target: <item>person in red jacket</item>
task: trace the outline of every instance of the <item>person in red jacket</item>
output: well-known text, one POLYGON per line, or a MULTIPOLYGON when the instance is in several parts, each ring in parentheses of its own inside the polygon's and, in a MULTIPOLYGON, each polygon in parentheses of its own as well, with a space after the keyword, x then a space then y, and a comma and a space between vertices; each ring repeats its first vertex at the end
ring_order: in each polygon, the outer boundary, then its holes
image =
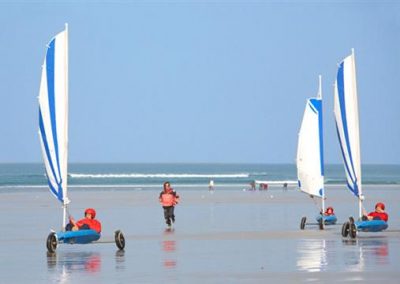
POLYGON ((364 213, 364 217, 363 215, 362 220, 366 221, 369 220, 381 220, 387 222, 388 220, 388 215, 385 211, 385 207, 384 203, 380 202, 378 202, 375 206, 375 211, 371 212, 368 214, 367 215, 365 211, 364 213))
POLYGON ((170 182, 165 182, 163 185, 163 190, 164 191, 160 192, 159 199, 159 201, 163 208, 164 212, 164 216, 166 223, 169 227, 175 222, 174 207, 179 203, 180 199, 179 195, 170 187, 170 182))
POLYGON ((95 231, 100 234, 101 232, 101 223, 97 220, 95 219, 96 215, 96 211, 92 208, 87 208, 84 213, 84 218, 76 222, 71 215, 69 218, 69 224, 66 225, 66 229, 67 231, 88 230, 90 229, 95 231))

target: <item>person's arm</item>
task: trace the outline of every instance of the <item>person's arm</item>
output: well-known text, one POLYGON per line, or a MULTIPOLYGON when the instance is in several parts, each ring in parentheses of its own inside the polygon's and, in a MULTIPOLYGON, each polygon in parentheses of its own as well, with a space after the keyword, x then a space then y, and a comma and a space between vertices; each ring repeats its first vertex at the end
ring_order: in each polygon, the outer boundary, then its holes
POLYGON ((74 226, 76 226, 76 223, 74 219, 70 214, 69 217, 69 222, 74 226))
POLYGON ((92 220, 91 225, 91 229, 95 230, 96 232, 100 234, 101 232, 101 223, 97 220, 92 220))
POLYGON ((180 202, 180 198, 178 194, 175 192, 174 191, 175 201, 174 203, 177 204, 180 202))
POLYGON ((370 221, 371 219, 372 221, 375 215, 374 213, 376 212, 371 212, 367 215, 367 219, 370 221))

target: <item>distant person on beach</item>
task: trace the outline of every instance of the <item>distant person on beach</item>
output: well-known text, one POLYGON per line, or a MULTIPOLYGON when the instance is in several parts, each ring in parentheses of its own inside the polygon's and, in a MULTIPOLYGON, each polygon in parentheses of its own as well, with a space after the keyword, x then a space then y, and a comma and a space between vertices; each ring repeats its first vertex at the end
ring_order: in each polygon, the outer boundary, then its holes
POLYGON ((96 215, 96 211, 92 208, 87 208, 84 213, 84 218, 76 222, 71 215, 69 218, 69 222, 66 226, 66 231, 89 230, 90 228, 98 233, 102 232, 101 231, 101 223, 97 220, 95 219, 96 215))
POLYGON ((374 220, 381 220, 387 222, 388 220, 388 215, 385 211, 385 207, 384 203, 380 202, 378 202, 375 206, 375 211, 371 212, 368 214, 366 214, 366 211, 363 212, 364 216, 362 218, 363 221, 374 220))
POLYGON ((209 185, 209 191, 214 191, 214 181, 212 180, 210 180, 209 185))
POLYGON ((255 191, 256 189, 256 182, 254 181, 253 180, 250 184, 250 190, 255 191))
POLYGON ((179 195, 170 187, 170 182, 165 182, 163 185, 163 190, 160 194, 159 197, 159 201, 161 204, 163 208, 164 212, 164 216, 166 223, 169 227, 175 222, 174 207, 179 203, 180 199, 179 195))
POLYGON ((324 213, 325 216, 331 216, 335 215, 333 207, 327 207, 327 208, 324 213))

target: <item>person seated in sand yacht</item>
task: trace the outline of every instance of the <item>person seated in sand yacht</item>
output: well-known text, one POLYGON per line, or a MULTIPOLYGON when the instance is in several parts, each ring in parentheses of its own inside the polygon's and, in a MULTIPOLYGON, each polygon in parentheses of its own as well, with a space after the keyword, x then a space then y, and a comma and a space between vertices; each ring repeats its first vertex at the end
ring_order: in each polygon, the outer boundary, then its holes
POLYGON ((375 206, 375 211, 371 212, 367 214, 365 210, 363 210, 364 212, 363 211, 364 216, 362 218, 363 221, 377 220, 381 220, 387 222, 388 220, 388 215, 385 211, 385 207, 384 203, 380 202, 377 202, 375 206))
POLYGON ((69 222, 66 226, 66 231, 89 230, 90 229, 95 231, 100 234, 101 232, 101 223, 97 220, 95 220, 96 215, 96 211, 92 208, 87 208, 84 213, 84 218, 76 222, 71 215, 70 217, 69 215, 69 222))
POLYGON ((331 216, 335 215, 333 207, 327 207, 327 208, 324 213, 325 216, 331 216))

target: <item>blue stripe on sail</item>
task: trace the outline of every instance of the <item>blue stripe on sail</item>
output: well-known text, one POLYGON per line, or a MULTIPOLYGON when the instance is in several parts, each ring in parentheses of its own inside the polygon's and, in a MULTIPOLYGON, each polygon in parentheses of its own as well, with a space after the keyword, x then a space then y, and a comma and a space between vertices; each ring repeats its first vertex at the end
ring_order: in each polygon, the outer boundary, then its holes
POLYGON ((308 105, 312 111, 316 114, 317 114, 317 110, 316 110, 314 105, 312 101, 313 100, 315 99, 309 99, 308 104, 308 105))
POLYGON ((322 100, 313 98, 314 99, 310 99, 310 102, 313 107, 312 108, 318 116, 319 136, 319 141, 320 159, 320 171, 322 176, 324 176, 324 165, 323 136, 323 126, 322 107, 322 100))
POLYGON ((343 61, 340 65, 337 76, 337 86, 339 103, 340 107, 340 111, 342 120, 343 132, 345 139, 347 151, 349 155, 351 170, 350 175, 351 173, 352 180, 356 180, 357 177, 355 175, 354 165, 352 157, 352 153, 351 151, 349 138, 347 121, 346 110, 345 98, 344 89, 344 63, 343 61))
POLYGON ((349 172, 350 171, 349 168, 347 161, 345 157, 344 149, 343 148, 337 123, 337 121, 335 121, 335 122, 337 133, 338 138, 341 151, 345 167, 346 172, 346 176, 350 178, 355 186, 355 188, 354 188, 349 184, 348 179, 349 178, 346 178, 347 182, 347 185, 351 192, 352 191, 357 197, 358 195, 358 189, 357 185, 353 179, 349 172))
POLYGON ((322 100, 320 100, 320 109, 318 113, 319 118, 318 123, 319 121, 319 131, 320 157, 321 171, 321 175, 324 176, 324 151, 323 132, 323 115, 322 104, 322 100))
POLYGON ((46 57, 46 61, 47 81, 48 91, 49 107, 52 133, 55 150, 56 159, 58 175, 60 177, 60 181, 57 181, 58 186, 58 190, 62 192, 62 188, 61 184, 62 182, 62 178, 60 166, 59 155, 57 129, 56 118, 55 95, 55 91, 54 87, 55 83, 55 47, 56 39, 54 39, 50 42, 46 57))
MULTIPOLYGON (((40 107, 39 108, 39 127, 42 139, 46 154, 46 158, 51 169, 51 172, 53 176, 55 181, 56 181, 59 188, 61 187, 61 183, 58 182, 57 179, 51 157, 46 134, 44 127, 43 119, 40 107)), ((46 172, 49 186, 52 193, 61 201, 63 201, 63 191, 61 190, 57 191, 53 186, 50 181, 47 171, 46 172)))

